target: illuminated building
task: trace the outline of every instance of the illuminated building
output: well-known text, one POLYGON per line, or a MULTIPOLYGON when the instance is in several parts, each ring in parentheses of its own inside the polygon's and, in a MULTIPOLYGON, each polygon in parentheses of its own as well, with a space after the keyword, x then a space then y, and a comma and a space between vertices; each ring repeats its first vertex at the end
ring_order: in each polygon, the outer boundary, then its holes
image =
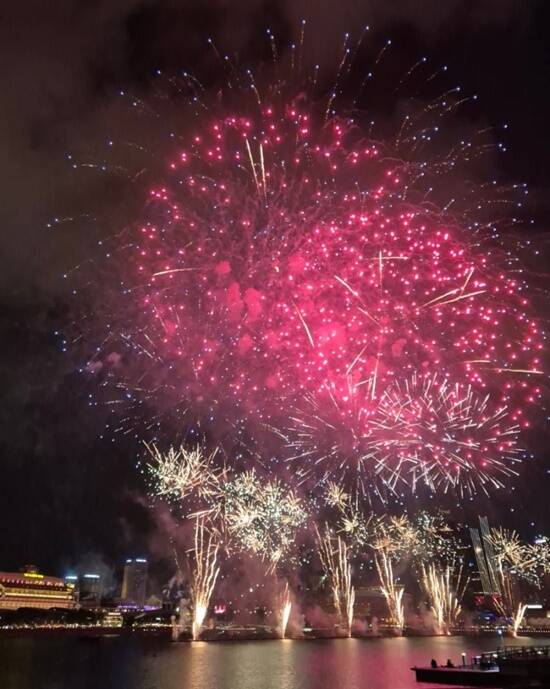
POLYGON ((354 607, 355 615, 359 617, 374 616, 381 618, 387 617, 387 603, 385 598, 381 591, 379 586, 373 587, 358 587, 356 590, 355 605, 354 607))
POLYGON ((92 608, 96 607, 100 607, 103 594, 103 584, 101 579, 101 575, 94 573, 85 573, 80 575, 74 574, 69 574, 64 577, 65 583, 74 587, 75 595, 76 600, 80 603, 82 607, 92 608))
POLYGON ((496 574, 496 563, 490 533, 488 522, 486 517, 479 517, 480 529, 470 528, 470 534, 480 577, 481 590, 478 594, 479 601, 498 597, 501 593, 500 588, 496 574))
POLYGON ((100 575, 93 573, 86 573, 81 576, 79 581, 80 601, 81 605, 88 607, 99 607, 101 603, 102 592, 102 584, 100 575))
POLYGON ((21 608, 37 608, 46 609, 57 608, 72 609, 76 607, 76 600, 74 583, 65 581, 61 578, 46 576, 38 572, 36 567, 28 566, 25 571, 16 573, 0 572, 0 610, 15 610, 21 608))
POLYGON ((69 574, 64 577, 65 584, 73 589, 74 597, 76 602, 79 602, 80 593, 79 582, 79 577, 75 574, 69 574))
POLYGON ((119 611, 108 611, 103 615, 102 622, 102 626, 106 627, 110 627, 119 628, 123 626, 123 618, 119 611))
POLYGON ((146 600, 147 574, 147 560, 143 558, 136 558, 134 559, 127 559, 124 567, 124 571, 121 597, 123 604, 143 608, 146 600))

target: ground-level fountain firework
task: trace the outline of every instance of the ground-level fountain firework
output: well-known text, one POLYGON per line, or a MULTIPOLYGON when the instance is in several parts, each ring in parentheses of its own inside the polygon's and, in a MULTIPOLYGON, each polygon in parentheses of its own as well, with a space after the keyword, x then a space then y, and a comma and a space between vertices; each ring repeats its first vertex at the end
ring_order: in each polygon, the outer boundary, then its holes
POLYGON ((438 634, 450 634, 452 629, 457 625, 461 611, 461 603, 467 583, 463 578, 461 569, 448 564, 444 569, 440 569, 435 563, 431 563, 427 566, 422 566, 422 583, 430 600, 430 604, 436 620, 436 630, 438 634))
POLYGON ((206 526, 203 518, 198 518, 195 523, 195 529, 193 558, 194 562, 192 588, 193 611, 192 634, 193 640, 197 640, 208 611, 210 600, 220 571, 217 559, 219 549, 216 534, 206 526))
MULTIPOLYGON (((487 577, 493 612, 514 636, 518 633, 528 607, 526 602, 541 590, 543 576, 550 573, 550 541, 544 537, 531 544, 523 542, 516 533, 497 528, 484 532, 486 554, 483 565, 478 556, 479 541, 473 538, 471 547, 463 538, 464 529, 448 522, 443 514, 423 512, 410 516, 373 515, 361 512, 350 497, 330 490, 325 499, 326 514, 334 513, 330 524, 320 525, 318 514, 308 510, 290 532, 286 512, 272 505, 268 529, 253 527, 258 507, 255 501, 249 502, 248 490, 241 494, 243 502, 235 509, 235 495, 224 505, 223 497, 218 498, 211 509, 197 486, 193 498, 187 484, 181 483, 178 503, 185 520, 194 522, 194 546, 190 553, 192 593, 191 637, 197 640, 218 584, 231 576, 232 565, 244 552, 259 559, 262 583, 257 593, 272 609, 272 634, 286 639, 292 604, 288 577, 296 578, 301 567, 320 568, 315 599, 324 601, 324 620, 335 635, 351 636, 354 626, 360 631, 366 611, 356 607, 357 591, 371 590, 381 594, 386 603, 382 622, 385 633, 401 635, 405 629, 419 628, 419 622, 411 621, 410 600, 406 605, 406 595, 415 594, 420 603, 424 602, 432 615, 420 624, 422 630, 441 635, 448 635, 464 627, 462 602, 470 581, 457 561, 464 562, 472 546, 478 560, 482 587, 487 588, 482 578, 487 577), (234 509, 253 532, 253 549, 247 537, 232 533, 234 509), (275 560, 262 555, 278 542, 286 544, 275 560), (225 563, 221 566, 219 554, 223 551, 225 563)), ((171 477, 153 465, 150 471, 159 473, 158 491, 163 494, 171 477)), ((224 496, 224 483, 241 485, 239 480, 227 474, 219 478, 218 496, 224 496)), ((192 482, 193 474, 173 465, 174 479, 187 474, 192 482)), ((197 462, 196 450, 187 456, 190 462, 197 462)), ((298 617, 303 603, 303 587, 302 600, 294 609, 298 617)), ((173 464, 173 452, 167 452, 167 463, 173 464)), ((186 453, 180 453, 180 462, 185 461, 186 453)), ((282 497, 286 491, 279 486, 282 497)), ((245 471, 244 481, 250 480, 245 471)))
POLYGON ((330 583, 334 608, 338 616, 340 623, 346 631, 347 635, 351 637, 354 610, 355 592, 352 582, 351 564, 349 559, 347 543, 339 536, 335 538, 326 526, 324 535, 317 531, 317 546, 320 560, 330 583))
MULTIPOLYGON (((284 638, 291 610, 288 571, 305 561, 298 541, 313 529, 316 555, 327 578, 339 624, 351 635, 356 591, 354 557, 369 559, 395 631, 405 627, 405 590, 399 566, 409 557, 421 582, 441 634, 450 630, 459 616, 464 585, 452 559, 442 552, 447 539, 436 517, 380 516, 388 504, 403 506, 407 493, 473 498, 507 486, 519 473, 526 433, 541 397, 542 353, 545 335, 530 304, 528 284, 513 250, 523 247, 516 233, 524 187, 476 181, 478 159, 494 147, 494 133, 484 129, 455 138, 442 132, 469 100, 456 88, 445 88, 422 103, 413 100, 391 135, 380 136, 361 104, 366 78, 351 98, 346 83, 362 53, 364 31, 354 44, 348 35, 332 83, 323 88, 317 69, 308 70, 303 49, 284 67, 272 33, 268 37, 274 63, 258 77, 253 69, 231 67, 225 88, 213 98, 194 75, 168 81, 165 92, 187 113, 182 131, 171 132, 168 159, 163 169, 153 171, 142 214, 115 234, 108 251, 108 270, 100 271, 103 286, 94 297, 94 318, 85 319, 93 352, 87 359, 86 373, 96 377, 118 422, 110 425, 145 442, 154 495, 177 505, 182 517, 195 521, 192 582, 193 638, 198 638, 220 571, 218 556, 245 553, 261 562, 265 576, 277 578, 279 632, 284 638)), ((515 572, 509 551, 499 559, 501 613, 520 620, 525 611, 509 587, 515 572)), ((426 68, 421 60, 406 71, 396 90, 426 68)), ((433 69, 422 76, 431 89, 443 72, 433 69)), ((382 66, 387 46, 376 52, 375 69, 382 66)), ((143 101, 133 100, 141 112, 148 109, 143 101)))
POLYGON ((284 587, 283 591, 280 597, 280 635, 283 640, 286 636, 286 632, 291 613, 292 605, 290 598, 290 594, 289 587, 287 582, 284 587))

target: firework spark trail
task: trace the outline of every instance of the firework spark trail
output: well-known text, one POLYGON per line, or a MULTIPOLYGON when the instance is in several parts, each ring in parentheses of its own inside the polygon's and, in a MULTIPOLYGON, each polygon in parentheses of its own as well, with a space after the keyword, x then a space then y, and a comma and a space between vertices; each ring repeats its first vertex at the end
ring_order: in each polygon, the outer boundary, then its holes
POLYGON ((514 637, 516 637, 523 621, 527 608, 527 604, 519 603, 515 612, 512 618, 512 633, 514 637))
POLYGON ((374 521, 369 544, 373 550, 375 566, 379 579, 380 589, 386 600, 391 622, 398 633, 402 633, 405 622, 403 599, 405 590, 403 585, 398 585, 394 569, 395 562, 406 558, 410 559, 420 552, 425 554, 421 540, 421 530, 405 514, 398 517, 388 517, 374 521))
POLYGON ((490 536, 490 542, 493 548, 496 564, 496 578, 499 590, 495 603, 501 615, 511 620, 510 632, 515 637, 524 619, 527 608, 521 599, 522 594, 520 581, 524 581, 538 589, 541 585, 541 577, 548 572, 548 543, 544 541, 537 544, 527 544, 522 542, 516 532, 503 529, 491 529, 490 536))
POLYGON ((448 523, 445 514, 438 509, 434 514, 421 509, 411 520, 411 526, 414 532, 414 536, 408 545, 417 563, 436 563, 441 567, 454 566, 458 551, 463 548, 455 533, 448 523))
POLYGON ((213 468, 217 450, 207 455, 199 444, 189 450, 182 445, 177 449, 171 446, 167 452, 162 452, 156 444, 145 444, 151 460, 145 465, 153 484, 153 493, 161 497, 182 501, 196 493, 203 498, 214 497, 219 491, 218 486, 220 478, 220 473, 213 468))
MULTIPOLYGON (((193 80, 191 112, 202 112, 195 131, 173 132, 171 161, 150 191, 142 217, 114 238, 94 318, 79 323, 100 323, 86 371, 98 377, 111 405, 127 409, 121 431, 134 432, 199 422, 213 429, 242 420, 251 434, 261 435, 267 426, 281 428, 303 477, 309 472, 313 484, 338 478, 363 493, 382 495, 422 483, 435 492, 456 489, 468 494, 499 487, 515 473, 517 434, 531 423, 526 408, 542 398, 535 378, 543 369, 539 358, 545 336, 530 312, 527 284, 518 274, 516 260, 501 232, 513 224, 500 202, 511 197, 499 184, 472 187, 467 165, 487 146, 482 134, 440 151, 436 133, 463 98, 456 89, 446 90, 406 124, 396 138, 381 143, 361 128, 361 119, 337 111, 356 51, 346 37, 332 91, 323 99, 303 97, 297 85, 281 88, 284 78, 262 85, 248 68, 240 75, 231 62, 230 99, 210 102, 193 80), (302 410, 294 429, 285 428, 288 408, 302 410), (314 400, 320 422, 309 424, 309 400, 314 400), (438 385, 427 385, 433 370, 439 371, 438 385), (406 383, 416 376, 419 388, 408 392, 406 383)), ((302 74, 302 41, 298 50, 293 78, 302 74)), ((267 36, 276 64, 280 58, 271 31, 267 36)), ((406 75, 407 82, 419 71, 416 62, 406 75)), ((378 65, 389 43, 378 54, 378 65)))
POLYGON ((279 610, 280 608, 279 616, 280 620, 279 624, 280 632, 281 639, 286 639, 286 631, 291 611, 292 605, 290 597, 290 591, 288 582, 286 582, 282 593, 279 598, 279 610))
POLYGON ((152 459, 146 467, 152 482, 152 494, 177 504, 188 518, 202 519, 206 518, 224 534, 226 550, 244 550, 259 556, 267 563, 267 574, 272 574, 280 562, 291 559, 297 531, 305 525, 308 515, 307 504, 288 486, 273 478, 262 479, 254 470, 239 472, 216 468, 213 462, 217 450, 207 455, 201 445, 189 449, 182 446, 178 449, 172 448, 163 453, 156 445, 146 446, 152 459))
POLYGON ((458 621, 461 611, 461 602, 469 580, 463 578, 461 567, 457 568, 453 565, 448 565, 443 569, 433 562, 426 565, 422 563, 420 568, 422 585, 430 601, 431 608, 435 618, 437 633, 441 635, 449 635, 458 621))
POLYGON ((404 590, 404 586, 399 586, 396 582, 392 560, 390 555, 382 548, 375 552, 374 559, 379 578, 380 585, 380 589, 386 601, 388 608, 391 623, 399 633, 402 633, 405 623, 403 600, 404 590))
POLYGON ((237 476, 225 484, 222 496, 224 507, 224 519, 228 534, 243 549, 260 556, 268 565, 266 574, 272 574, 282 559, 288 560, 290 551, 295 543, 296 531, 305 524, 307 513, 303 501, 295 495, 293 491, 277 480, 262 481, 254 471, 248 471, 237 476))
POLYGON ((504 479, 517 474, 513 467, 520 459, 517 438, 520 429, 517 424, 509 426, 506 407, 491 409, 488 405, 488 394, 482 397, 475 394, 471 385, 463 386, 433 374, 424 376, 413 375, 410 379, 393 384, 384 392, 379 405, 380 420, 373 421, 388 438, 385 444, 386 452, 395 452, 410 463, 411 483, 422 480, 434 490, 438 487, 454 486, 459 494, 473 494, 480 488, 487 494, 487 487, 502 487, 504 479))
POLYGON ((220 546, 217 536, 213 530, 206 527, 204 518, 197 518, 195 522, 195 535, 194 540, 192 585, 191 589, 193 606, 192 637, 194 641, 199 639, 201 628, 205 620, 211 598, 220 570, 218 563, 218 553, 220 546))
POLYGON ((458 544, 455 537, 441 513, 430 514, 422 510, 412 519, 405 515, 398 517, 387 517, 374 523, 373 535, 374 560, 380 581, 381 589, 387 601, 390 617, 394 619, 398 631, 402 632, 404 623, 403 595, 405 588, 397 585, 394 570, 394 562, 406 559, 414 563, 423 586, 430 600, 437 624, 439 634, 448 634, 455 623, 460 612, 462 598, 468 582, 462 575, 462 569, 456 567, 455 561, 458 544))
POLYGON ((349 383, 346 395, 337 400, 335 387, 325 390, 330 404, 320 395, 304 398, 309 406, 294 411, 289 424, 281 434, 292 453, 290 460, 308 459, 297 473, 305 479, 312 474, 325 483, 337 475, 348 481, 353 475, 362 492, 381 492, 376 486, 376 480, 391 494, 407 483, 413 490, 420 481, 434 491, 452 487, 461 495, 502 487, 505 479, 517 475, 513 465, 519 461, 520 450, 516 444, 520 429, 517 423, 510 426, 506 407, 491 409, 488 395, 478 396, 470 386, 452 385, 438 374, 424 375, 415 374, 409 379, 393 382, 373 403, 374 378, 370 378, 362 389, 349 383), (344 469, 336 460, 343 455, 349 456, 344 469))
POLYGON ((323 536, 315 526, 317 549, 321 563, 330 583, 334 607, 337 613, 340 623, 347 631, 347 636, 351 636, 355 598, 355 591, 351 579, 351 567, 348 548, 344 540, 339 536, 334 536, 326 524, 323 536))

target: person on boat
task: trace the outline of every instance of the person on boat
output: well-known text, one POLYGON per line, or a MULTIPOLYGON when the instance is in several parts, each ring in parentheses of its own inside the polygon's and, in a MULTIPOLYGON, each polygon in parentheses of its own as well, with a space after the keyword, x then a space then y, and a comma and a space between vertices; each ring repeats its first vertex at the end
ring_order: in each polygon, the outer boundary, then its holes
POLYGON ((446 665, 447 668, 454 668, 455 666, 451 659, 448 659, 446 665))
POLYGON ((432 658, 431 663, 431 667, 432 669, 436 669, 438 666, 437 662, 436 660, 432 658))

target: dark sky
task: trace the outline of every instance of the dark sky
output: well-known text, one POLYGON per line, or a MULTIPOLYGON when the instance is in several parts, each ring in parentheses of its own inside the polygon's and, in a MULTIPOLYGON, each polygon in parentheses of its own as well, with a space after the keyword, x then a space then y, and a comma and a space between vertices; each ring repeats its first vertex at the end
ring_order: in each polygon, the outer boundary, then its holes
MULTIPOLYGON (((109 563, 150 548, 155 532, 138 497, 143 488, 135 466, 135 446, 101 441, 102 411, 88 406, 87 394, 70 358, 61 354, 55 333, 70 317, 66 285, 61 276, 85 256, 89 240, 87 223, 76 220, 60 232, 47 229, 51 217, 85 214, 113 191, 71 174, 66 156, 120 128, 116 93, 123 88, 148 97, 155 70, 172 71, 191 69, 213 83, 217 80, 205 47, 208 35, 243 59, 253 60, 269 26, 285 45, 295 40, 301 18, 307 18, 307 39, 318 58, 333 61, 345 30, 356 31, 368 22, 377 38, 392 37, 393 49, 406 65, 425 55, 436 64, 446 64, 467 93, 479 94, 479 117, 495 127, 508 122, 508 155, 498 161, 498 170, 506 179, 529 182, 534 223, 533 242, 548 256, 550 161, 550 41, 550 3, 540 0, 360 0, 214 1, 58 0, 53 3, 25 0, 0 8, 0 167, 2 198, 0 208, 2 267, 0 274, 2 411, 0 445, 0 570, 15 568, 30 561, 54 572, 97 552, 109 563)), ((536 466, 526 467, 516 492, 501 504, 513 504, 523 522, 534 521, 536 530, 550 530, 545 437, 540 434, 536 466)))

